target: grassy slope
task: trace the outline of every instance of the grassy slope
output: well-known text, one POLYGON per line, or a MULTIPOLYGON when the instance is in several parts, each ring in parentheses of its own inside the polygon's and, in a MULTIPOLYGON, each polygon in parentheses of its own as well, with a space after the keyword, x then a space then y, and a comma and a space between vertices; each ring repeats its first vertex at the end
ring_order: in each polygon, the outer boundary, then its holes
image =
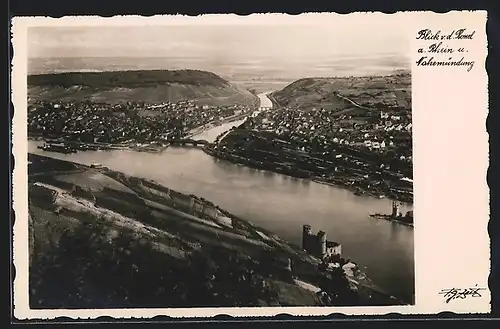
MULTIPOLYGON (((86 226, 94 223, 105 223, 109 230, 101 231, 105 239, 131 234, 139 241, 143 240, 150 241, 154 247, 166 256, 183 259, 184 252, 191 253, 195 251, 191 246, 200 243, 205 251, 217 247, 247 255, 259 255, 267 247, 262 240, 257 242, 255 237, 248 239, 230 232, 225 233, 192 221, 186 217, 170 211, 152 210, 143 199, 164 203, 169 201, 150 193, 142 187, 144 183, 137 179, 113 172, 98 173, 92 169, 63 175, 49 175, 31 176, 30 183, 41 182, 67 192, 57 198, 56 205, 47 205, 36 201, 36 196, 30 194, 30 243, 31 260, 38 260, 57 251, 62 237, 69 232, 77 232, 82 225, 86 226), (93 191, 94 195, 104 197, 116 205, 109 208, 105 204, 95 208, 86 208, 78 197, 69 195, 73 184, 93 191), (58 216, 52 212, 58 205, 62 205, 66 209, 58 216), (103 191, 103 187, 125 194, 119 195, 103 191), (117 215, 110 214, 109 209, 117 215)), ((316 297, 308 291, 296 286, 290 286, 287 290, 280 293, 280 304, 317 304, 316 297)), ((56 169, 61 166, 60 161, 37 156, 30 157, 45 174, 52 165, 56 169)), ((161 187, 156 187, 157 191, 161 191, 161 187)))
POLYGON ((217 105, 230 105, 234 104, 253 105, 256 97, 246 90, 231 84, 222 78, 210 72, 195 70, 178 70, 174 71, 158 70, 146 71, 91 72, 33 75, 28 77, 28 95, 30 101, 45 100, 77 101, 90 100, 97 102, 115 103, 131 101, 161 102, 168 101, 193 100, 200 104, 217 105))
POLYGON ((346 78, 307 78, 298 80, 287 86, 281 90, 273 93, 272 95, 277 102, 282 106, 307 108, 322 108, 339 111, 343 111, 351 109, 356 110, 354 106, 337 95, 347 97, 362 106, 369 107, 386 106, 395 106, 409 110, 411 110, 411 77, 409 73, 402 72, 389 76, 360 77, 346 78))
MULTIPOLYGON (((249 291, 232 296, 241 300, 245 294, 256 294, 250 301, 260 303, 265 299, 258 285, 243 282, 225 284, 225 274, 232 274, 237 281, 241 272, 249 267, 230 262, 231 254, 258 262, 268 262, 266 254, 270 250, 272 255, 289 257, 293 260, 294 274, 300 277, 316 276, 318 272, 316 260, 276 238, 262 229, 255 227, 241 219, 234 219, 233 224, 234 229, 224 229, 206 225, 201 221, 193 220, 182 205, 189 197, 152 182, 128 176, 121 173, 107 170, 100 171, 72 163, 30 154, 29 199, 30 247, 30 262, 34 264, 34 285, 43 289, 36 292, 33 300, 46 307, 51 303, 64 306, 65 296, 53 296, 49 304, 42 300, 54 294, 47 277, 57 286, 60 282, 60 277, 67 275, 79 277, 82 284, 78 287, 88 300, 88 307, 98 307, 95 303, 108 298, 99 297, 98 293, 111 294, 123 288, 101 286, 106 279, 115 280, 114 274, 101 274, 93 287, 85 286, 92 281, 93 266, 97 266, 98 272, 102 262, 111 262, 111 269, 134 276, 134 259, 120 253, 124 252, 121 243, 146 264, 138 264, 142 279, 122 279, 124 290, 136 295, 135 302, 143 306, 151 301, 151 295, 167 280, 169 284, 177 282, 196 293, 197 287, 191 285, 204 282, 206 276, 197 277, 193 272, 198 272, 204 262, 189 265, 193 256, 209 257, 220 269, 219 274, 222 284, 213 289, 229 289, 228 294, 234 294, 234 285, 245 285, 249 291), (34 182, 41 182, 60 191, 54 204, 50 205, 32 192, 34 182), (96 206, 71 192, 75 186, 90 190, 96 198, 96 206), (152 285, 133 293, 129 280, 148 282, 152 285), (65 250, 73 245, 81 254, 78 259, 65 250), (195 275, 192 279, 171 281, 170 277, 183 277, 195 275), (81 232, 97 225, 90 237, 81 232), (258 229, 272 238, 263 238, 254 232, 258 229), (150 245, 152 249, 136 248, 137 243, 150 245), (180 265, 182 276, 170 267, 180 265), (53 211, 61 206, 65 209, 57 216, 53 211), (63 169, 66 173, 50 174, 50 169, 57 171, 63 169), (157 272, 149 273, 147 269, 157 267, 157 272), (175 198, 174 205, 165 193, 175 198), (158 267, 156 262, 166 262, 163 266, 158 267), (250 233, 241 235, 241 230, 250 233), (223 256, 217 250, 223 250, 223 256), (73 273, 64 274, 66 270, 73 273)), ((282 306, 319 305, 320 301, 314 293, 291 282, 291 273, 281 274, 281 269, 265 266, 264 272, 270 271, 272 277, 265 279, 277 296, 267 303, 277 303, 282 306)), ((158 296, 155 306, 164 306, 178 301, 170 290, 158 296), (166 296, 172 296, 169 302, 165 301, 166 296)), ((123 297, 116 296, 109 299, 110 307, 123 307, 123 297)), ((345 303, 349 297, 344 290, 342 299, 345 303)), ((67 287, 61 291, 74 292, 75 288, 67 287)), ((68 279, 67 284, 74 282, 68 279)), ((196 297, 185 297, 190 300, 196 297)), ((275 260, 270 263, 276 265, 275 260)))

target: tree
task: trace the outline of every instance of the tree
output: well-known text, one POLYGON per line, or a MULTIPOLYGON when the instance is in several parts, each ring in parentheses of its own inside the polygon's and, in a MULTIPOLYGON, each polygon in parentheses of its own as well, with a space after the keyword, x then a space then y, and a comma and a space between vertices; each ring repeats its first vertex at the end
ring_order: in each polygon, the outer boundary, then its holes
POLYGON ((350 305, 356 305, 358 298, 357 293, 350 288, 348 280, 342 268, 338 267, 340 268, 335 268, 329 271, 328 275, 323 276, 323 279, 320 285, 321 290, 326 293, 326 304, 331 306, 350 305))

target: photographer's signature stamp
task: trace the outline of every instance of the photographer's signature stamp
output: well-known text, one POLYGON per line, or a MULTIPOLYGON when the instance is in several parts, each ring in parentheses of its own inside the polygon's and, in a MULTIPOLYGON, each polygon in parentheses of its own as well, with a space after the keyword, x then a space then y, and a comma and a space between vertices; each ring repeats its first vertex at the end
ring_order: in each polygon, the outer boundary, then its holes
POLYGON ((458 299, 465 299, 469 297, 475 298, 480 297, 482 297, 481 292, 486 290, 486 288, 478 287, 476 284, 474 287, 468 288, 453 288, 443 289, 438 293, 441 295, 445 298, 445 302, 448 303, 453 300, 458 299))

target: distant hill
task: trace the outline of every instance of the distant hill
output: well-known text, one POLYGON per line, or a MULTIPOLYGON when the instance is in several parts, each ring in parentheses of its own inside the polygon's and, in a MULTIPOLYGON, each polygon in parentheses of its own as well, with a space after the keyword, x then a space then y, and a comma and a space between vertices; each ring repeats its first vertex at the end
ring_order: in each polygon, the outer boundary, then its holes
POLYGON ((359 115, 371 109, 383 109, 388 110, 393 109, 406 110, 411 111, 411 76, 409 72, 402 71, 388 76, 346 77, 318 78, 306 78, 295 81, 279 91, 274 92, 271 96, 278 105, 286 107, 315 108, 323 108, 331 110, 335 110, 340 113, 357 112, 359 115))
POLYGON ((153 103, 167 101, 175 102, 183 100, 193 100, 199 104, 216 105, 227 105, 238 104, 251 106, 257 102, 257 97, 248 91, 234 85, 214 73, 197 70, 152 70, 148 71, 124 71, 102 72, 79 72, 33 75, 28 76, 28 95, 29 101, 76 101, 88 100, 107 103, 117 103, 131 101, 144 101, 153 103))

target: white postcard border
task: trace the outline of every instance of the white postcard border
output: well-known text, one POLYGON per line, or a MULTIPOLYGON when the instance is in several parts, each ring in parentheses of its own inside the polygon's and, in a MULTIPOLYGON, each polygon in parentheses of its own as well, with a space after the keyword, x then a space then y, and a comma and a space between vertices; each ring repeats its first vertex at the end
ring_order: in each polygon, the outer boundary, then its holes
POLYGON ((325 25, 331 20, 359 19, 362 25, 364 15, 380 15, 382 22, 391 15, 393 20, 398 19, 408 27, 408 37, 411 41, 414 158, 415 228, 415 260, 416 302, 414 306, 363 307, 202 308, 172 309, 42 310, 29 309, 28 293, 27 152, 27 55, 27 28, 33 26, 109 25, 136 26, 148 24, 248 24, 252 18, 264 24, 279 24, 294 18, 283 14, 250 15, 250 19, 234 15, 205 15, 200 17, 178 16, 162 16, 146 17, 134 16, 105 18, 97 17, 66 17, 62 18, 26 17, 14 18, 12 27, 14 52, 12 79, 12 97, 14 105, 13 132, 13 153, 15 157, 13 180, 13 205, 16 216, 14 228, 14 263, 16 270, 14 285, 14 316, 19 319, 51 319, 62 316, 81 319, 109 316, 116 318, 148 318, 158 315, 174 317, 210 317, 221 314, 236 316, 272 316, 284 313, 294 315, 325 315, 336 313, 351 315, 368 315, 394 313, 409 314, 433 314, 446 311, 458 313, 485 313, 490 311, 490 296, 488 291, 480 298, 466 298, 445 303, 439 291, 449 288, 468 288, 476 285, 486 288, 490 267, 489 237, 487 231, 489 216, 489 189, 486 182, 486 172, 488 168, 488 136, 485 123, 488 111, 487 88, 487 76, 484 64, 486 56, 486 11, 437 13, 429 12, 401 12, 394 14, 371 13, 335 14, 302 14, 310 17, 310 21, 322 20, 325 25), (414 40, 418 30, 427 29, 446 31, 461 28, 476 31, 474 40, 468 43, 468 57, 475 60, 475 67, 469 72, 462 68, 436 67, 417 67, 416 61, 422 56, 416 52, 422 45, 421 40, 414 40))

